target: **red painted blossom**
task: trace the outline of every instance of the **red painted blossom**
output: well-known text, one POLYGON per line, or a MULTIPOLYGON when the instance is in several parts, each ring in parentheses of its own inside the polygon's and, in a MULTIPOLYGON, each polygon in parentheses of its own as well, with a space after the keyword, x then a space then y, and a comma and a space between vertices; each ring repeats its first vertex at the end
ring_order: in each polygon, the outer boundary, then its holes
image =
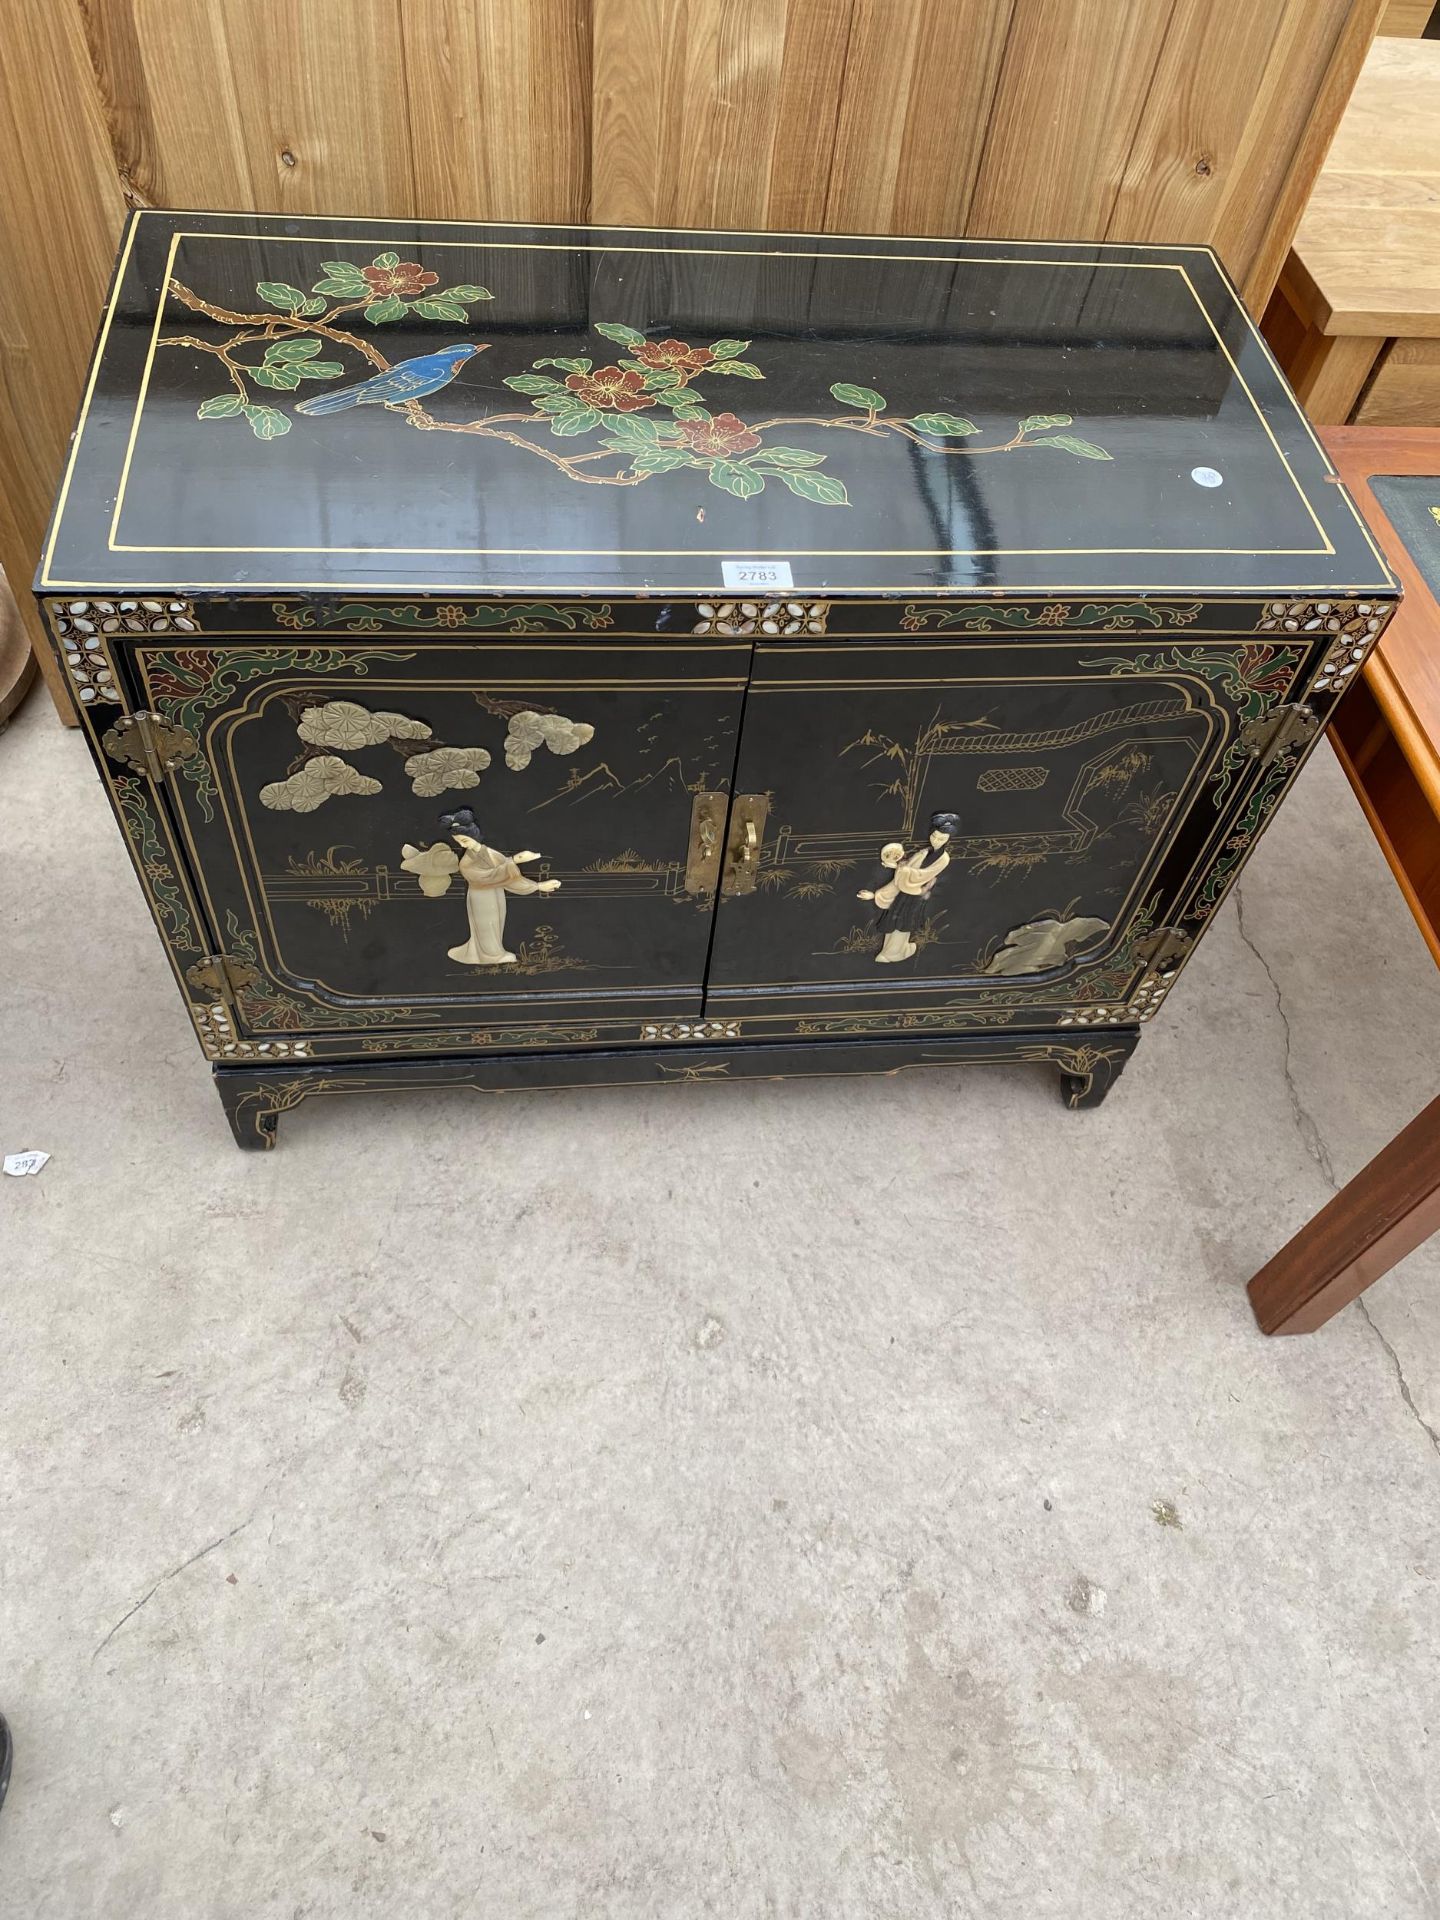
POLYGON ((679 373, 686 380, 712 363, 715 357, 711 349, 688 346, 685 342, 673 338, 657 342, 646 342, 635 348, 635 358, 648 367, 679 373))
POLYGON ((623 370, 616 366, 609 366, 590 373, 574 373, 567 377, 566 386, 589 405, 596 408, 632 412, 655 406, 655 397, 643 391, 643 376, 632 370, 623 370))
POLYGON ((701 455, 726 457, 758 447, 761 443, 760 437, 732 413, 724 412, 707 421, 677 421, 676 425, 690 451, 701 455))
POLYGON ((391 296, 407 297, 420 294, 427 288, 438 284, 438 275, 423 269, 418 262, 401 262, 391 269, 372 265, 361 269, 361 275, 367 284, 370 298, 376 300, 391 296))

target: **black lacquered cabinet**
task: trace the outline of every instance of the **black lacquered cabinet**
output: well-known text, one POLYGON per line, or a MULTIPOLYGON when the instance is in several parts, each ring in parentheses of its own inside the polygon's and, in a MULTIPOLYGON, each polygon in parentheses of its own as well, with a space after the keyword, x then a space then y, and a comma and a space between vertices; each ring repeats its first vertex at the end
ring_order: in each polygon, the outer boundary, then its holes
POLYGON ((1103 1098, 1389 615, 1395 584, 1208 250, 393 223, 146 212, 130 224, 36 588, 171 963, 241 1144, 271 1145, 277 1114, 313 1092, 457 1084, 482 1089, 916 1069, 975 1060, 1051 1062, 1073 1106, 1103 1098))

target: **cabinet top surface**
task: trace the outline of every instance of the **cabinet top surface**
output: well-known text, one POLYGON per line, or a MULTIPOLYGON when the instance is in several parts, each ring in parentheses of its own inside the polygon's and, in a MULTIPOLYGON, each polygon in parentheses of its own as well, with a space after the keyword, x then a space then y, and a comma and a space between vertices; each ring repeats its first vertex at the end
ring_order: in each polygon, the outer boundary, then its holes
POLYGON ((192 593, 339 592, 715 594, 759 583, 732 566, 775 565, 772 587, 830 593, 1392 591, 1385 567, 1244 311, 1208 249, 406 222, 146 211, 128 225, 37 583, 42 591, 152 587, 192 593))

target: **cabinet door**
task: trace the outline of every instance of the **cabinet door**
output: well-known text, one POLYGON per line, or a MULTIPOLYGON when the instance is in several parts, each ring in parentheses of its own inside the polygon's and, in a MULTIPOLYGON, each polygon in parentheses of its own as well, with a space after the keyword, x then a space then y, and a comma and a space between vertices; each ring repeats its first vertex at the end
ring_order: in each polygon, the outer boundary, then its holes
POLYGON ((713 897, 695 884, 691 823, 708 807, 718 853, 750 650, 748 642, 661 644, 629 640, 416 643, 389 633, 375 640, 316 647, 273 635, 135 646, 138 701, 196 744, 170 771, 165 786, 217 952, 227 963, 240 1052, 287 1034, 315 1035, 314 1053, 640 1041, 645 1024, 699 1013, 713 897), (489 853, 467 853, 444 818, 463 808, 475 818, 463 831, 489 853))
POLYGON ((1165 985, 1146 961, 1239 841, 1234 820, 1259 764, 1241 730, 1288 694, 1304 649, 1223 634, 1169 645, 1113 634, 930 644, 762 645, 757 648, 736 773, 734 811, 760 820, 748 867, 731 828, 731 856, 712 949, 706 1015, 740 1021, 745 1038, 1009 1024, 1040 1027, 1141 1018, 1165 985), (885 911, 860 893, 881 893, 898 878, 894 848, 921 877, 885 911), (934 816, 957 816, 947 840, 928 847, 934 816))

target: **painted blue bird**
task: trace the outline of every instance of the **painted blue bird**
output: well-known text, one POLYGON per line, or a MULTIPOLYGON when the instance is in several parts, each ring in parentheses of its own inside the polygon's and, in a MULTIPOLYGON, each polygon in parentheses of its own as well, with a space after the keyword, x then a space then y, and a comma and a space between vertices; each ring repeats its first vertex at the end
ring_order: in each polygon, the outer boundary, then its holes
POLYGON ((358 405, 373 404, 401 405, 407 401, 424 399, 449 385, 467 359, 487 349, 483 344, 452 345, 401 362, 354 385, 320 393, 295 405, 295 413, 317 415, 341 411, 358 405))

